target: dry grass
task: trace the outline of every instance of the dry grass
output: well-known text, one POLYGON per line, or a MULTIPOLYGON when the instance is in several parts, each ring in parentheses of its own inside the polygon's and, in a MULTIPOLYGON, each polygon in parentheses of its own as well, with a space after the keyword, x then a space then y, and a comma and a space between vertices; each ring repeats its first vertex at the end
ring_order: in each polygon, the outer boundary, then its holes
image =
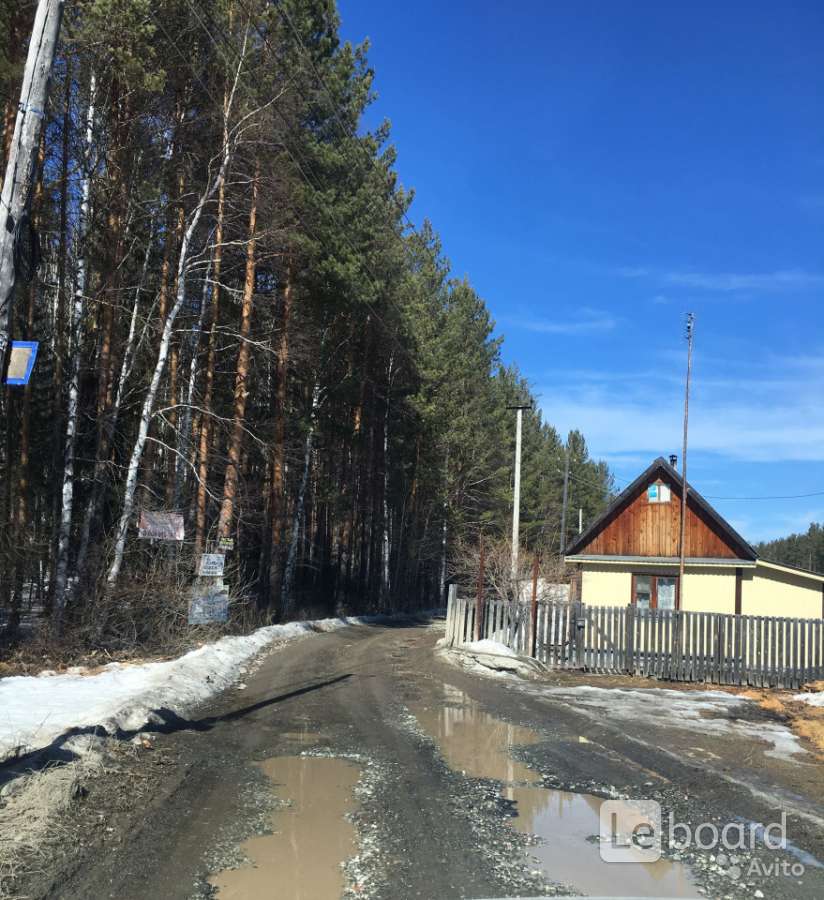
MULTIPOLYGON (((246 634, 268 621, 248 598, 241 584, 230 590, 230 620, 224 624, 190 626, 188 622, 189 601, 209 588, 192 579, 195 562, 182 552, 170 557, 159 555, 148 559, 137 573, 133 567, 114 591, 106 591, 102 585, 67 610, 63 634, 56 639, 46 618, 29 638, 14 647, 0 648, 0 677, 36 674, 44 670, 64 671, 72 666, 96 669, 109 663, 146 659, 154 660, 175 657, 208 641, 213 641, 226 634, 246 634)), ((237 573, 229 573, 229 582, 237 585, 237 573)))
POLYGON ((84 784, 104 769, 103 755, 91 749, 73 762, 49 767, 41 771, 23 776, 16 782, 10 782, 6 787, 6 796, 0 798, 0 900, 14 897, 14 883, 31 871, 43 866, 68 834, 64 826, 65 816, 85 793, 84 784))
MULTIPOLYGON (((742 695, 758 703, 761 707, 782 718, 796 734, 810 742, 818 752, 819 757, 824 759, 824 708, 812 706, 806 703, 793 699, 794 693, 775 690, 766 690, 750 689, 742 692, 742 695)), ((803 692, 816 692, 824 690, 824 681, 806 685, 803 692)))

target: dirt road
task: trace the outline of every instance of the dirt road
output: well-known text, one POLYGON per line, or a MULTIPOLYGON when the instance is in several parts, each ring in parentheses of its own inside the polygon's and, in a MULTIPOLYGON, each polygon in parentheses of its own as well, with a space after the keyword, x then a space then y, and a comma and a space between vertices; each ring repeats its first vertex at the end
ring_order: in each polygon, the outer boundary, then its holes
POLYGON ((358 626, 293 642, 269 654, 245 684, 186 722, 169 714, 105 788, 92 789, 70 840, 74 846, 39 896, 92 900, 201 897, 323 900, 335 896, 387 898, 493 898, 583 892, 591 896, 636 896, 821 898, 824 894, 824 872, 812 857, 824 858, 824 774, 811 754, 793 755, 800 748, 755 704, 728 708, 696 693, 617 692, 606 680, 557 679, 539 688, 464 672, 434 655, 438 628, 406 625, 397 627, 358 626), (602 862, 598 840, 598 808, 603 797, 653 798, 678 825, 773 823, 785 812, 790 850, 700 851, 691 846, 646 865, 602 862))

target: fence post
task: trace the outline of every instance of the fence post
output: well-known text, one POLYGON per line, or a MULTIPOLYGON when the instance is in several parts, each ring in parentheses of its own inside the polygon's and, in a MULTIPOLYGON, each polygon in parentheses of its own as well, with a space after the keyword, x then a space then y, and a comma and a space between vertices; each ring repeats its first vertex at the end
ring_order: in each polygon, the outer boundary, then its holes
POLYGON ((716 683, 721 683, 722 668, 723 662, 723 646, 724 624, 724 617, 720 614, 715 614, 714 619, 714 639, 715 643, 714 662, 714 673, 713 678, 716 683))
POLYGON ((626 609, 625 626, 625 671, 629 674, 634 674, 634 629, 635 607, 629 603, 626 609))
POLYGON ((584 668, 585 661, 584 657, 585 639, 585 629, 584 610, 583 603, 579 601, 575 605, 574 615, 572 621, 572 626, 574 634, 574 639, 576 651, 576 663, 579 668, 584 668))

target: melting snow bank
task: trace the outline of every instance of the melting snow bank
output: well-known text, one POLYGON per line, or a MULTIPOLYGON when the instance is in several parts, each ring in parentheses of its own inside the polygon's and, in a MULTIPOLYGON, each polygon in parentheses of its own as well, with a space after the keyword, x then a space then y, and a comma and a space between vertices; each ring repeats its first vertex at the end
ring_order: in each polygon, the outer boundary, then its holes
POLYGON ((502 643, 488 639, 462 643, 450 647, 446 639, 442 639, 437 645, 442 655, 449 661, 471 670, 477 669, 502 675, 515 674, 527 677, 544 671, 544 666, 532 658, 522 656, 502 643))
POLYGON ((518 654, 513 650, 507 646, 499 642, 489 639, 477 640, 479 641, 468 642, 458 645, 458 648, 466 652, 477 652, 490 653, 501 656, 517 658, 518 654))
POLYGON ((264 627, 244 636, 228 636, 189 652, 174 660, 141 664, 111 663, 95 674, 84 674, 84 669, 76 668, 62 674, 44 672, 37 676, 14 676, 0 679, 0 763, 18 755, 47 747, 60 737, 77 729, 97 729, 109 733, 138 731, 165 709, 180 716, 236 681, 252 658, 274 642, 287 641, 316 632, 328 632, 356 624, 379 623, 388 617, 367 616, 334 618, 264 627))
MULTIPOLYGON (((554 685, 534 676, 546 668, 529 658, 523 657, 494 641, 486 640, 448 646, 445 639, 439 642, 440 653, 447 660, 475 674, 507 678, 510 688, 550 702, 562 702, 597 720, 681 729, 706 735, 757 740, 769 744, 763 754, 778 759, 800 761, 796 758, 807 753, 798 736, 783 723, 751 718, 750 709, 755 702, 750 698, 720 690, 679 690, 655 686, 634 688, 602 687, 586 684, 554 685)), ((824 706, 824 692, 794 695, 793 700, 802 700, 814 706, 824 706)))
POLYGON ((773 747, 764 751, 765 755, 783 759, 806 752, 795 734, 783 725, 764 721, 748 721, 745 709, 754 701, 724 691, 708 690, 682 691, 657 687, 632 689, 620 688, 602 688, 589 685, 579 685, 564 687, 517 685, 521 690, 544 697, 548 700, 557 699, 573 704, 579 711, 601 718, 696 731, 706 735, 739 736, 769 742, 773 747))
POLYGON ((824 690, 820 690, 816 692, 804 693, 800 693, 793 695, 792 699, 795 701, 802 702, 811 706, 824 708, 824 690))

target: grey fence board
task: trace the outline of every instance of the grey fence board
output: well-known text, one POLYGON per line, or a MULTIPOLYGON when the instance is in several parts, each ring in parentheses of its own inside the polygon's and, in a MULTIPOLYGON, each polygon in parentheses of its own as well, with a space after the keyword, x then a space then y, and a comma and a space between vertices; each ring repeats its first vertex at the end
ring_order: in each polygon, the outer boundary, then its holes
MULTIPOLYGON (((678 681, 793 688, 824 677, 824 620, 735 615, 675 610, 639 610, 634 607, 600 606, 539 600, 535 642, 535 657, 551 668, 565 669, 574 668, 603 673, 625 673, 678 681)), ((496 640, 523 654, 530 655, 532 644, 530 604, 495 599, 484 604, 480 632, 481 637, 496 640)), ((446 618, 446 638, 453 645, 475 640, 476 600, 461 598, 451 591, 446 618)))

